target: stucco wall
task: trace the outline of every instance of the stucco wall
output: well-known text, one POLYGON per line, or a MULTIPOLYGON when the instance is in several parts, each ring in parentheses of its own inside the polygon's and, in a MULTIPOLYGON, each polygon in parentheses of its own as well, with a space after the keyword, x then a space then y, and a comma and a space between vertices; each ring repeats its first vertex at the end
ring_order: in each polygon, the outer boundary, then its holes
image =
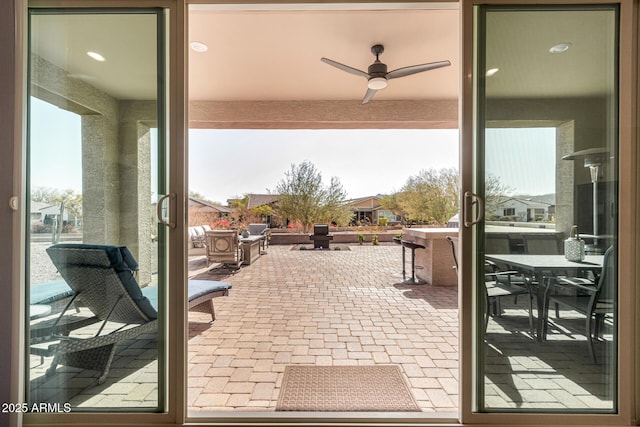
POLYGON ((378 101, 364 106, 358 101, 238 101, 234 102, 212 101, 192 101, 189 105, 189 128, 212 129, 379 129, 458 129, 458 103, 456 99, 446 100, 416 101, 409 100, 395 101, 378 101))
POLYGON ((82 180, 83 212, 83 242, 88 243, 126 245, 138 260, 140 267, 139 280, 143 285, 151 281, 153 251, 152 236, 154 223, 152 219, 151 190, 151 146, 150 127, 155 124, 157 113, 156 101, 121 101, 114 98, 79 79, 69 78, 66 72, 36 55, 32 55, 32 94, 62 108, 81 115, 82 119, 82 180))
POLYGON ((150 130, 157 117, 157 103, 153 101, 120 101, 120 119, 119 138, 121 142, 119 156, 119 175, 122 188, 127 190, 120 193, 120 204, 121 214, 119 223, 120 227, 121 244, 127 245, 135 255, 141 268, 139 274, 139 281, 144 285, 151 281, 151 269, 147 267, 153 264, 155 246, 152 243, 152 235, 157 234, 153 229, 156 223, 151 201, 151 139, 150 130))

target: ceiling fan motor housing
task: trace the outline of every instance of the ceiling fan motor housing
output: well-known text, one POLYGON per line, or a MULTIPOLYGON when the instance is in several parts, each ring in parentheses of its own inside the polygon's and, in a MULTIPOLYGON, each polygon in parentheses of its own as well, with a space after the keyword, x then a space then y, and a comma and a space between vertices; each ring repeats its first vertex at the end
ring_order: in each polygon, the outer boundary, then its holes
POLYGON ((372 77, 384 77, 387 73, 387 65, 381 62, 377 61, 376 61, 368 67, 368 74, 372 77))

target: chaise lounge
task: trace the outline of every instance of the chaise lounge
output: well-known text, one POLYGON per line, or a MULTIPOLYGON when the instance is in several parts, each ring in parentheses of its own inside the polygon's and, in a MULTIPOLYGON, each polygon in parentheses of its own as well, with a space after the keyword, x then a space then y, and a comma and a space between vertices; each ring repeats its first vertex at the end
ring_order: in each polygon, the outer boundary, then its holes
MULTIPOLYGON (((103 383, 106 378, 117 344, 125 340, 134 338, 141 334, 155 331, 157 327, 157 286, 151 286, 141 290, 135 276, 139 265, 126 247, 82 244, 58 244, 48 248, 47 253, 73 293, 66 305, 55 321, 38 323, 31 328, 31 353, 43 357, 54 356, 46 375, 54 375, 57 364, 100 371, 99 383, 103 383), (76 315, 68 314, 68 310, 73 304, 87 308, 93 316, 80 318, 76 315), (96 323, 102 323, 95 333, 88 335, 86 327, 96 323), (71 336, 74 331, 79 332, 71 336)), ((189 310, 209 313, 215 321, 212 298, 227 295, 231 285, 223 282, 194 281, 189 283, 189 310)))

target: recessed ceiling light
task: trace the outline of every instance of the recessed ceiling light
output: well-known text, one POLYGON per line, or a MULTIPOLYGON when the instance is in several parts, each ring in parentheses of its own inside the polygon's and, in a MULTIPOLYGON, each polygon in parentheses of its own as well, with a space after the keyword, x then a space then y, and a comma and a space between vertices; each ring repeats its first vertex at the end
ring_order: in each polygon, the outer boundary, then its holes
POLYGON ((200 42, 194 41, 190 43, 190 47, 193 51, 198 52, 205 52, 208 50, 208 46, 205 44, 200 42))
POLYGON ((106 61, 105 57, 100 54, 95 52, 90 51, 86 53, 88 54, 87 55, 97 61, 102 62, 106 61))
POLYGON ((569 42, 564 42, 555 45, 550 48, 549 51, 551 53, 561 53, 565 52, 571 47, 571 43, 569 42))
POLYGON ((486 77, 490 77, 496 74, 499 70, 499 68, 491 68, 486 71, 486 77))

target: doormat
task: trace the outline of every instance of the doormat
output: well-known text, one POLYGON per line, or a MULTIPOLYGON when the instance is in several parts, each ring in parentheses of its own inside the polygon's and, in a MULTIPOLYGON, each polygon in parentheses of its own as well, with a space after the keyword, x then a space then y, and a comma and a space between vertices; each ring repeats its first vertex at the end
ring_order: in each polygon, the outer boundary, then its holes
POLYGON ((398 366, 394 365, 352 366, 319 366, 289 365, 285 367, 283 382, 275 411, 354 412, 421 412, 398 366))

